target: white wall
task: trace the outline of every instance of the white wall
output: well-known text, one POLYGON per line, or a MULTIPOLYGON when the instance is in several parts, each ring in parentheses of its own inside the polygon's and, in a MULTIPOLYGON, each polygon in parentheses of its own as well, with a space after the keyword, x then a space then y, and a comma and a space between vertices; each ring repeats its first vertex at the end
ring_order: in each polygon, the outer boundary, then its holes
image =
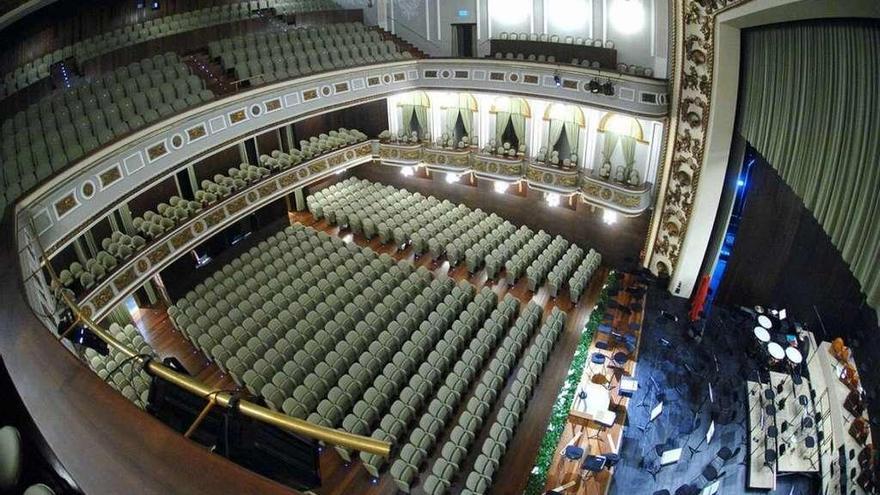
POLYGON ((478 55, 485 56, 489 51, 489 39, 503 32, 543 33, 614 41, 619 62, 654 68, 655 76, 663 78, 667 77, 669 0, 372 0, 373 8, 366 8, 367 0, 338 0, 339 5, 349 8, 365 8, 365 22, 383 26, 433 56, 450 56, 452 52, 451 37, 454 23, 476 23, 478 39, 478 55), (631 23, 635 20, 641 20, 641 25, 628 33, 618 19, 631 23))

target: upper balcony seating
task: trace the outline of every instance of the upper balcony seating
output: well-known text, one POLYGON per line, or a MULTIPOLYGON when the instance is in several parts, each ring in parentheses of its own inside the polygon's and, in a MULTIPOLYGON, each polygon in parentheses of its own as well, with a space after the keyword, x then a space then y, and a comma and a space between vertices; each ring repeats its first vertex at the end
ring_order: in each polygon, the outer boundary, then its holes
POLYGON ((252 34, 209 43, 209 53, 212 58, 218 58, 225 70, 234 70, 237 78, 243 80, 250 80, 252 84, 261 84, 322 71, 386 61, 399 60, 413 57, 408 51, 400 51, 393 41, 383 41, 379 32, 367 28, 359 23, 339 23, 313 28, 298 29, 277 33, 252 34))
POLYGON ((335 3, 329 0, 263 0, 220 5, 162 17, 136 24, 128 25, 72 44, 43 55, 16 68, 5 75, 0 83, 0 99, 51 75, 49 66, 74 56, 78 65, 87 60, 124 47, 150 40, 225 23, 249 19, 258 16, 258 10, 275 8, 285 14, 300 12, 338 8, 335 3))
POLYGON ((214 94, 205 88, 203 80, 192 74, 187 66, 180 62, 176 54, 170 52, 121 67, 99 79, 70 90, 55 92, 0 124, 2 136, 2 206, 11 203, 22 193, 67 165, 113 140, 134 130, 214 98, 214 94))

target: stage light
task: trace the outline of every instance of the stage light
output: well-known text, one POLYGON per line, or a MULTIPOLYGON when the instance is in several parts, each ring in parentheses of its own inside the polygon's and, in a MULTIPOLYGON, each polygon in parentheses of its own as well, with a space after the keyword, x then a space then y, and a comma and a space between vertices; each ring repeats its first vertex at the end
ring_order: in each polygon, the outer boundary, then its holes
POLYGON ((614 88, 611 82, 609 81, 602 85, 602 91, 604 95, 609 96, 613 96, 614 94, 614 88))
POLYGON ((746 186, 745 185, 745 180, 741 179, 740 178, 737 182, 737 186, 740 187, 746 186))
POLYGON ((559 194, 555 193, 547 193, 546 196, 546 201, 548 205, 552 207, 556 207, 560 205, 560 198, 559 194))
POLYGON ((593 79, 588 83, 588 87, 591 93, 596 94, 600 92, 601 87, 599 82, 593 79))
POLYGON ((158 0, 155 0, 151 2, 151 6, 152 10, 157 10, 160 8, 160 4, 158 0))
POLYGON ((642 30, 645 20, 645 15, 644 8, 640 0, 613 0, 609 12, 610 21, 614 30, 621 34, 634 34, 642 30))
POLYGON ((401 174, 406 177, 410 177, 414 175, 414 167, 410 167, 408 166, 406 167, 402 167, 401 170, 401 174))
POLYGON ((455 174, 449 173, 447 173, 445 179, 447 183, 452 184, 458 182, 459 178, 459 176, 455 174))
POLYGON ((603 222, 608 225, 614 225, 617 221, 617 213, 613 211, 605 209, 603 212, 603 222))
POLYGON ((557 88, 561 86, 561 78, 557 72, 555 75, 554 73, 554 82, 557 88))
POLYGON ((508 188, 508 184, 506 182, 500 181, 495 181, 494 184, 494 191, 497 193, 501 194, 505 193, 508 188))

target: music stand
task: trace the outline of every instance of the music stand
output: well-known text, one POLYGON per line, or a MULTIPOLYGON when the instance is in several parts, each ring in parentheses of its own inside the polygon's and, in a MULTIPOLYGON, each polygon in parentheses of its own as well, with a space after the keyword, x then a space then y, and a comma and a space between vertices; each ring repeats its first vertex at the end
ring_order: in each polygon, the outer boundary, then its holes
POLYGON ((697 453, 702 452, 701 448, 704 441, 708 447, 714 435, 715 429, 714 420, 712 420, 708 428, 705 437, 701 438, 700 442, 696 447, 692 447, 688 446, 689 450, 691 453, 692 457, 697 453))

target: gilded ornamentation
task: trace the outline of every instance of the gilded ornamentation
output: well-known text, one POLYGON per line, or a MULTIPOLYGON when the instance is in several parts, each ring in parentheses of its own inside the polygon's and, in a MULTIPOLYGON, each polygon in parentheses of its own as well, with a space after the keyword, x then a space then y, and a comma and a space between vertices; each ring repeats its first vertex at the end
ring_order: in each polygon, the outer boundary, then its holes
POLYGON ((163 243, 155 249, 148 254, 147 257, 151 264, 155 265, 163 260, 170 254, 170 250, 167 245, 163 243))
POLYGON ((246 113, 244 109, 241 109, 236 111, 229 114, 229 119, 232 124, 235 124, 246 120, 246 113))
POLYGON ((136 274, 133 268, 129 268, 120 274, 115 278, 113 283, 117 291, 121 291, 130 285, 136 278, 136 274))
POLYGON ((277 191, 278 187, 276 182, 270 181, 269 183, 262 185, 257 189, 261 197, 266 197, 277 191))
POLYGON ((226 212, 222 209, 218 209, 210 214, 205 218, 205 222, 209 228, 218 224, 226 217, 226 212))
POLYGON ((267 112, 271 112, 280 109, 282 105, 281 102, 280 98, 276 99, 270 100, 265 103, 266 110, 267 112))
POLYGON ((152 161, 162 157, 168 153, 167 147, 164 142, 152 146, 147 149, 147 153, 150 160, 152 161))
POLYGON ((186 131, 190 140, 190 141, 194 141, 205 136, 208 133, 204 125, 199 125, 186 131))
POLYGON ((243 209, 247 206, 247 199, 244 197, 240 197, 231 201, 227 204, 226 209, 230 215, 232 215, 243 209))
POLYGON ((175 249, 179 249, 185 244, 190 241, 194 238, 193 233, 188 229, 184 229, 184 230, 172 237, 170 241, 172 245, 175 249))
POLYGON ((111 299, 112 299, 114 294, 111 287, 106 286, 97 294, 96 294, 92 300, 92 303, 95 308, 99 310, 108 304, 111 299))
POLYGON ((79 205, 73 193, 71 193, 58 200, 54 205, 58 218, 61 218, 79 205))
MULTIPOLYGON (((672 274, 677 267, 681 246, 686 234, 699 182, 700 173, 703 165, 712 94, 715 17, 721 10, 741 4, 749 0, 680 0, 675 3, 678 27, 682 32, 683 46, 676 46, 674 75, 680 84, 672 85, 676 93, 669 97, 678 104, 673 106, 676 118, 671 120, 670 131, 674 138, 666 160, 669 177, 664 203, 658 207, 655 213, 660 215, 660 227, 655 235, 654 246, 649 266, 656 273, 672 274)), ((616 202, 633 201, 628 197, 615 198, 616 202)))
POLYGON ((136 263, 136 268, 139 273, 143 273, 147 271, 150 266, 150 264, 146 259, 142 258, 136 263))
POLYGON ((99 176, 99 178, 102 188, 105 188, 109 186, 114 183, 122 177, 121 172, 118 166, 115 166, 103 172, 99 176))
POLYGON ((318 94, 317 89, 309 89, 311 90, 304 91, 303 94, 303 100, 306 101, 312 100, 317 98, 318 94))

